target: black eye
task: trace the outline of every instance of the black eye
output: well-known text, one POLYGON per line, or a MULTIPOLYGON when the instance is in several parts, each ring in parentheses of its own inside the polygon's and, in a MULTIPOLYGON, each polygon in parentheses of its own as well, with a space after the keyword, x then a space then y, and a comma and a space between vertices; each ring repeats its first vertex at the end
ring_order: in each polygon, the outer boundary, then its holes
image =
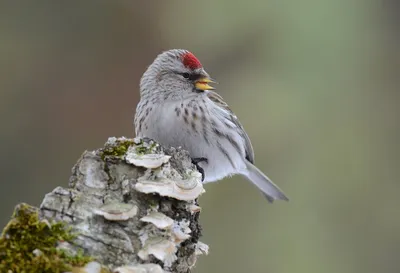
POLYGON ((201 75, 197 73, 178 73, 181 75, 185 78, 190 80, 191 81, 195 81, 201 77, 201 75))

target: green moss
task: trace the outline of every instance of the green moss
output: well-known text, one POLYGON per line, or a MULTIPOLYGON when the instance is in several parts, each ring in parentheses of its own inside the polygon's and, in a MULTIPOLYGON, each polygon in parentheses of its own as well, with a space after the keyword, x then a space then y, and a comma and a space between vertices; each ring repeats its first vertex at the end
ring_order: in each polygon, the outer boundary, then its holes
POLYGON ((158 144, 153 141, 149 144, 151 145, 146 147, 142 139, 141 142, 136 146, 135 151, 138 155, 142 155, 147 154, 153 152, 157 145, 158 144))
POLYGON ((104 161, 106 157, 114 157, 123 158, 127 151, 130 146, 135 145, 135 151, 138 155, 142 155, 147 154, 153 152, 157 145, 158 144, 153 141, 152 140, 151 144, 146 143, 142 140, 141 139, 139 144, 134 144, 133 140, 129 139, 121 138, 115 139, 115 143, 110 144, 106 144, 106 145, 102 150, 100 155, 103 161, 104 161))
POLYGON ((16 207, 13 217, 4 229, 0 237, 0 272, 27 273, 31 272, 54 273, 70 271, 73 266, 82 266, 91 261, 90 257, 86 256, 81 252, 72 256, 64 251, 56 249, 57 243, 61 241, 71 241, 77 236, 61 222, 49 224, 49 222, 39 220, 37 209, 26 204, 21 204, 16 207))
POLYGON ((116 142, 118 143, 111 145, 106 145, 104 149, 102 150, 101 157, 103 161, 107 156, 122 157, 125 155, 128 149, 132 144, 133 146, 133 141, 131 140, 126 139, 122 140, 121 139, 117 139, 116 142))
POLYGON ((142 146, 137 146, 135 149, 136 153, 140 155, 142 155, 146 154, 148 149, 146 147, 142 146))

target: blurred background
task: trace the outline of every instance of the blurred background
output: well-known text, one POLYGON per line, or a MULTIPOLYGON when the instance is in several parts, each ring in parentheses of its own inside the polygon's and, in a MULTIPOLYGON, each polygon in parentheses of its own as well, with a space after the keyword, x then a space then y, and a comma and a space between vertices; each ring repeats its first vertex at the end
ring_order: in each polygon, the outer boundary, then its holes
POLYGON ((396 0, 247 1, 0 1, 0 178, 0 228, 7 222, 15 205, 22 201, 38 206, 44 195, 57 186, 67 186, 71 168, 83 151, 100 148, 109 136, 134 136, 133 117, 139 94, 139 78, 160 51, 175 48, 187 48, 199 58, 209 73, 220 82, 217 90, 236 112, 253 142, 257 166, 266 172, 290 197, 290 203, 278 202, 270 206, 257 190, 239 176, 206 186, 207 193, 199 199, 203 210, 201 217, 204 232, 202 240, 210 246, 210 256, 200 257, 194 272, 308 273, 313 272, 338 273, 400 272, 400 186, 398 177, 400 124, 399 30, 400 6, 396 0))

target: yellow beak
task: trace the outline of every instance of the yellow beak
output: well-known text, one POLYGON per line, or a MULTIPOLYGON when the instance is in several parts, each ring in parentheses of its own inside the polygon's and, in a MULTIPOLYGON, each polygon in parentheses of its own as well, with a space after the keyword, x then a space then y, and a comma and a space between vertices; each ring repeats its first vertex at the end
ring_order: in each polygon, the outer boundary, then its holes
POLYGON ((195 84, 196 89, 199 90, 205 91, 206 90, 212 90, 216 89, 208 84, 211 83, 217 83, 217 82, 210 78, 208 78, 204 77, 206 78, 201 78, 196 81, 195 84))

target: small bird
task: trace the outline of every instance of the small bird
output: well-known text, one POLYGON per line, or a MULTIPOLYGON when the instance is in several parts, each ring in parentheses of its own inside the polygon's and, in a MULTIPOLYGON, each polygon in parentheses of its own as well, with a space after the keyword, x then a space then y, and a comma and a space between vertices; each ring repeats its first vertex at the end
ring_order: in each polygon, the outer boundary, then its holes
POLYGON ((255 185, 271 203, 276 199, 288 200, 284 193, 264 174, 254 164, 254 152, 249 138, 236 116, 224 101, 221 96, 216 93, 210 84, 216 83, 205 70, 200 62, 191 52, 181 49, 172 49, 159 54, 143 75, 140 82, 140 101, 137 107, 134 122, 137 137, 147 137, 153 139, 165 147, 181 147, 189 152, 193 162, 202 174, 204 183, 217 181, 225 177, 237 174, 242 175, 255 185))

